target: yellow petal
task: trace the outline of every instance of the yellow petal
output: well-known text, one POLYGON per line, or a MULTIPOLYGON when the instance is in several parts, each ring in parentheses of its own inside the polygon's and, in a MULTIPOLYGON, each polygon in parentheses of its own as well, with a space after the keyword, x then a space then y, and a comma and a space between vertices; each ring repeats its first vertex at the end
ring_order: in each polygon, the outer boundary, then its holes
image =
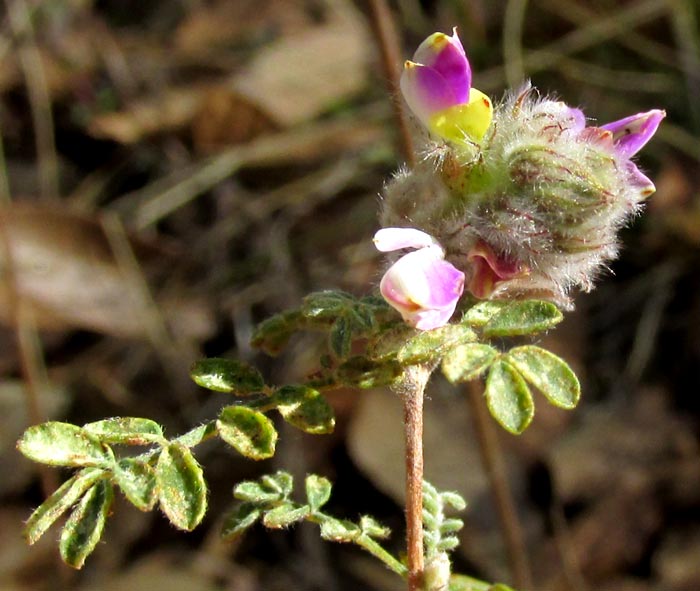
POLYGON ((443 138, 457 143, 469 141, 478 143, 482 140, 492 121, 493 111, 492 103, 488 96, 476 89, 470 88, 469 103, 451 106, 435 113, 431 116, 429 126, 431 131, 443 138))

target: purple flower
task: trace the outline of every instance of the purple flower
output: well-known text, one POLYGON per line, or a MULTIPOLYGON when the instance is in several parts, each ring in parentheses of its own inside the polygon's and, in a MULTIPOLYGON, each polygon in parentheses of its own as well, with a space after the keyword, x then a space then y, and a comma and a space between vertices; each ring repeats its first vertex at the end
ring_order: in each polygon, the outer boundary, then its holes
POLYGON ((411 228, 385 228, 375 233, 374 242, 379 251, 387 252, 408 248, 417 249, 403 256, 387 270, 380 283, 380 291, 387 302, 400 313, 407 323, 420 330, 430 330, 447 324, 453 313, 464 288, 465 275, 444 259, 445 254, 441 246, 429 235, 419 230, 411 228))
POLYGON ((652 138, 666 114, 664 110, 655 109, 647 112, 636 114, 604 125, 599 128, 610 134, 615 152, 621 157, 627 160, 626 167, 628 175, 628 181, 643 197, 647 197, 655 192, 655 187, 652 181, 640 171, 638 167, 629 159, 637 153, 652 138))
POLYGON ((454 142, 480 142, 490 125, 493 111, 490 99, 479 91, 471 87, 471 69, 463 47, 455 29, 452 36, 441 33, 435 33, 422 42, 414 54, 413 61, 406 61, 400 84, 403 95, 410 108, 424 126, 436 135, 454 142))
POLYGON ((651 138, 655 133, 666 114, 663 110, 655 109, 650 111, 633 115, 601 126, 601 129, 611 132, 613 141, 617 151, 621 156, 629 158, 637 153, 651 138))

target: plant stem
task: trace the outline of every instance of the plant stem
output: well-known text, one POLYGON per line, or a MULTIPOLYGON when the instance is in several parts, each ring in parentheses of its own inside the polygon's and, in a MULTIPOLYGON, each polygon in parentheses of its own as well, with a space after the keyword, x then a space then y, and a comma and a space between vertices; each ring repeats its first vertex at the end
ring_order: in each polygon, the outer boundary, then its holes
POLYGON ((407 552, 408 570, 408 591, 421 591, 424 565, 422 515, 423 510, 422 493, 423 471, 423 404, 424 390, 431 371, 426 367, 417 365, 407 368, 400 386, 400 391, 403 396, 404 404, 405 439, 407 552))
POLYGON ((489 479, 504 540, 508 555, 515 586, 523 590, 532 589, 532 575, 524 541, 522 530, 506 476, 506 470, 498 440, 498 436, 491 418, 488 413, 483 398, 481 381, 475 380, 468 383, 468 398, 483 465, 489 479))
POLYGON ((406 578, 408 574, 408 570, 406 566, 399 561, 379 544, 373 539, 366 535, 362 535, 356 539, 356 544, 380 560, 389 568, 394 572, 402 577, 406 578))

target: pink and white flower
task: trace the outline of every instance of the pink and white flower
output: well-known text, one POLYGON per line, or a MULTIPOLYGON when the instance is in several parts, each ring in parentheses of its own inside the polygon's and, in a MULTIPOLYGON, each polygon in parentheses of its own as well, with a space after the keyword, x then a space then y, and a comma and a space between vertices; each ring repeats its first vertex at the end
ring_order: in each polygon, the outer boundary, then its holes
POLYGON ((399 312, 407 323, 420 330, 430 330, 447 324, 453 313, 464 288, 465 274, 444 259, 445 253, 441 246, 428 234, 413 228, 384 228, 376 233, 374 239, 375 245, 381 252, 389 252, 409 248, 414 250, 404 255, 387 270, 380 283, 381 294, 389 304, 399 312))

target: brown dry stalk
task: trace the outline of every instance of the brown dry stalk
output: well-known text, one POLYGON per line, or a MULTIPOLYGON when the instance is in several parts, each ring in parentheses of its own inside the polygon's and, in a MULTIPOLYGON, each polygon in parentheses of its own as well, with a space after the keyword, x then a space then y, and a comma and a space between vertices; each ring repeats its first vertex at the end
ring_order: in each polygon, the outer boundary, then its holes
POLYGON ((393 109, 400 135, 402 153, 407 165, 412 168, 415 164, 415 155, 406 113, 399 90, 400 68, 402 62, 401 53, 401 45, 391 12, 386 0, 369 0, 372 22, 375 31, 375 35, 382 59, 382 66, 387 83, 393 109))
POLYGON ((524 541, 522 529, 511 493, 506 475, 506 468, 494 423, 486 408, 483 394, 483 385, 478 379, 468 383, 467 390, 469 405, 483 466, 489 480, 511 569, 514 585, 521 591, 532 589, 532 573, 524 541))

